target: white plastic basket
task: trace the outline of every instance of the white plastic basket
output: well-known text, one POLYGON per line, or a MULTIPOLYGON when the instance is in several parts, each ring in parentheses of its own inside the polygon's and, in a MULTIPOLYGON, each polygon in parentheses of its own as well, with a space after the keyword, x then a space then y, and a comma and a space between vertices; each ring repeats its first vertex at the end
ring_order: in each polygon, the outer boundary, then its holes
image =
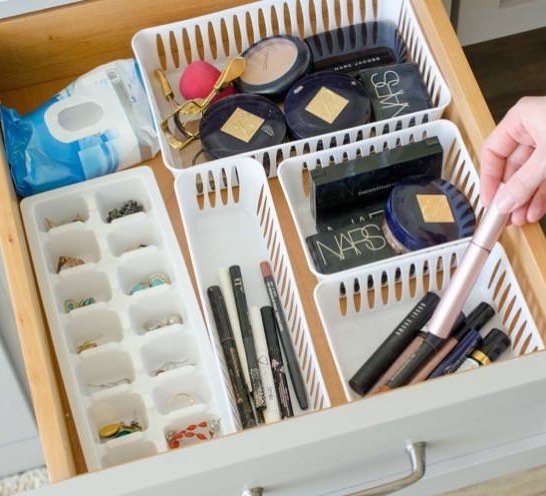
MULTIPOLYGON (((309 171, 313 170, 319 165, 323 167, 336 166, 343 167, 344 162, 376 152, 436 136, 444 149, 442 172, 442 178, 448 180, 463 192, 473 207, 477 218, 481 217, 483 209, 479 196, 479 177, 457 128, 452 122, 440 120, 381 136, 374 137, 354 143, 286 160, 279 166, 279 179, 288 202, 291 213, 311 271, 320 279, 324 279, 354 271, 354 268, 332 274, 321 274, 316 268, 306 242, 307 237, 317 233, 315 222, 312 214, 309 193, 309 171)), ((368 267, 383 263, 383 260, 368 265, 368 267)), ((396 258, 412 257, 411 253, 396 258)))
MULTIPOLYGON (((347 399, 351 401, 360 397, 347 385, 349 380, 359 368, 426 292, 430 290, 440 294, 451 278, 450 268, 459 263, 468 244, 466 240, 455 244, 438 247, 400 259, 396 259, 371 268, 363 268, 349 275, 341 275, 321 282, 315 290, 315 300, 347 399)), ((502 356, 502 360, 544 349, 544 344, 504 250, 498 243, 491 254, 463 309, 466 314, 483 300, 495 307, 496 315, 480 332, 483 336, 493 327, 500 328, 510 336, 512 343, 511 349, 502 356)))
MULTIPOLYGON (((261 307, 270 304, 260 269, 260 262, 266 260, 270 262, 288 323, 308 394, 310 410, 316 410, 330 406, 328 394, 324 383, 284 242, 266 176, 260 164, 252 158, 240 158, 214 162, 186 171, 176 178, 175 188, 185 228, 202 304, 205 309, 205 319, 216 343, 218 356, 222 356, 207 295, 207 287, 219 284, 218 269, 240 264, 249 306, 261 307)), ((301 413, 294 394, 292 395, 295 414, 301 413)), ((228 376, 224 363, 224 373, 228 376)))
POLYGON ((140 167, 27 198, 21 204, 29 245, 58 362, 88 469, 94 470, 126 462, 167 450, 166 433, 186 426, 197 420, 220 418, 221 434, 235 432, 236 424, 229 405, 229 394, 207 333, 189 276, 157 184, 150 168, 140 167), (143 431, 105 442, 99 438, 98 431, 102 425, 135 419, 142 423, 143 431), (130 198, 143 204, 145 211, 106 223, 108 212, 130 198), (154 273, 166 273, 172 283, 129 294, 132 286, 154 273), (147 322, 165 318, 173 314, 181 315, 182 323, 147 332, 143 329, 147 322), (98 303, 66 313, 63 307, 64 299, 90 297, 97 298, 98 303), (86 264, 56 272, 57 258, 62 255, 82 258, 86 264), (62 220, 72 219, 80 214, 82 221, 47 229, 45 219, 62 220), (188 360, 188 364, 155 376, 156 371, 167 362, 188 360), (190 394, 195 404, 179 405, 170 399, 178 393, 190 394), (77 353, 77 346, 88 340, 98 341, 98 347, 77 353), (126 377, 132 382, 107 388, 97 388, 92 385, 111 383, 126 377))
MULTIPOLYGON (((380 121, 348 130, 286 143, 281 145, 257 150, 248 155, 263 163, 269 177, 275 177, 278 163, 289 157, 351 142, 374 135, 388 132, 440 118, 451 99, 451 94, 434 60, 409 0, 391 0, 379 2, 372 0, 264 0, 204 16, 143 30, 137 33, 133 39, 132 46, 141 70, 146 90, 149 97, 155 123, 158 128, 163 116, 171 110, 153 76, 154 71, 160 67, 164 70, 179 101, 184 101, 178 91, 178 79, 181 72, 190 61, 204 59, 219 67, 223 66, 226 60, 240 53, 255 41, 276 34, 292 34, 303 37, 354 24, 378 20, 396 24, 408 47, 408 58, 418 64, 433 104, 433 108, 392 119, 380 121)), ((170 148, 163 135, 159 133, 161 150, 164 162, 174 174, 191 165, 193 158, 200 147, 190 146, 183 154, 170 148)))

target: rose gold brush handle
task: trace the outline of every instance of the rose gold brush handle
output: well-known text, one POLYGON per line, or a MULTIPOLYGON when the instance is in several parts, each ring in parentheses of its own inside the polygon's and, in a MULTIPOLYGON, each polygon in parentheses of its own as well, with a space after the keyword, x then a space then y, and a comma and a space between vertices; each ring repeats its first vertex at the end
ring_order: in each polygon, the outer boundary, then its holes
POLYGON ((475 232, 463 257, 427 326, 427 331, 441 339, 446 339, 481 272, 493 247, 499 238, 508 220, 510 214, 505 214, 498 211, 495 206, 503 185, 501 185, 475 232))

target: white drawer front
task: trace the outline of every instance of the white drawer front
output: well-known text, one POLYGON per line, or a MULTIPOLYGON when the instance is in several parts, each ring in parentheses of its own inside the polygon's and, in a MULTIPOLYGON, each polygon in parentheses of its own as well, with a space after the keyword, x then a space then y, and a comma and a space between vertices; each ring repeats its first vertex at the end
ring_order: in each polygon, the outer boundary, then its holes
MULTIPOLYGON (((342 496, 404 475, 410 470, 404 448, 407 441, 425 441, 427 445, 427 465, 430 476, 434 476, 436 468, 444 471, 452 462, 454 469, 477 452, 502 446, 546 431, 546 354, 541 352, 474 371, 455 375, 276 424, 236 434, 185 450, 181 450, 80 477, 32 493, 38 496, 51 494, 106 495, 171 496, 238 496, 248 487, 263 486, 267 496, 342 496)), ((434 494, 425 474, 425 479, 400 493, 410 495, 434 494)))

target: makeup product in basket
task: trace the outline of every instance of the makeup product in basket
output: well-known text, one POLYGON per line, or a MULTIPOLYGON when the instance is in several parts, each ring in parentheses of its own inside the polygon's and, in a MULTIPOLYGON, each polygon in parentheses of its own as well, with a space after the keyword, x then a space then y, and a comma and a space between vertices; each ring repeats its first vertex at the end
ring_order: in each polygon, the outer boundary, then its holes
POLYGON ((363 84, 371 100, 375 121, 394 118, 403 115, 431 108, 432 102, 417 65, 412 63, 402 64, 363 70, 359 72, 359 79, 363 84))
POLYGON ((286 135, 286 123, 282 111, 271 101, 261 96, 238 94, 221 100, 211 106, 204 114, 199 126, 202 145, 209 157, 213 159, 221 158, 279 144, 283 142, 286 135))
POLYGON ((482 345, 471 354, 464 362, 457 366, 455 370, 459 371, 470 370, 489 364, 495 361, 509 348, 511 341, 509 337, 504 332, 499 329, 494 328, 484 337, 482 345))
POLYGON ((490 206, 484 215, 472 238, 458 267, 455 271, 427 327, 428 333, 420 349, 409 358, 405 365, 406 370, 415 372, 408 379, 408 381, 439 351, 449 336, 450 330, 457 318, 458 314, 479 276, 480 272, 485 264, 490 253, 498 239, 508 220, 508 214, 501 213, 496 207, 496 203, 504 185, 501 184, 490 206))
POLYGON ((277 324, 273 307, 266 306, 261 308, 261 314, 269 355, 274 382, 277 394, 278 403, 280 410, 280 414, 282 418, 292 417, 294 415, 288 385, 286 374, 284 370, 283 358, 277 334, 277 324))
POLYGON ((450 353, 438 366, 431 374, 429 377, 430 379, 455 372, 455 371, 474 350, 482 344, 482 338, 479 332, 474 329, 470 329, 468 333, 467 333, 450 353))
MULTIPOLYGON (((221 75, 221 71, 211 64, 201 60, 197 60, 188 64, 182 72, 179 81, 179 90, 181 94, 186 100, 199 99, 205 99, 213 90, 215 84, 221 75)), ((227 86, 211 99, 211 104, 222 98, 229 96, 235 93, 233 86, 227 86)))
POLYGON ((238 355, 242 366, 245 383, 250 393, 252 387, 247 359, 243 339, 237 312, 237 308, 233 291, 230 274, 228 268, 220 268, 218 271, 218 275, 219 283, 224 299, 235 341, 238 355))
POLYGON ((250 320, 255 344, 259 367, 260 374, 263 384, 266 407, 263 412, 264 418, 266 423, 272 423, 280 420, 281 416, 277 396, 277 392, 272 370, 262 317, 259 308, 250 306, 249 311, 250 320))
POLYGON ((426 323, 427 322, 439 301, 439 297, 435 293, 429 292, 422 297, 419 301, 375 351, 364 363, 348 382, 350 386, 357 394, 365 395, 392 363, 403 351, 426 323))
MULTIPOLYGON (((412 356, 419 353, 422 348, 424 342, 427 335, 425 325, 422 330, 417 333, 416 337, 412 340, 408 346, 376 383, 371 390, 370 393, 384 392, 404 384, 411 379, 418 369, 414 370, 407 367, 408 360, 412 356)), ((465 315, 461 312, 457 319, 452 332, 456 332, 464 325, 465 319, 465 315)), ((422 362, 412 362, 421 367, 431 357, 425 357, 422 362)))
POLYGON ((414 377, 410 382, 411 385, 427 379, 430 375, 449 354, 471 329, 480 330, 495 316, 495 312, 493 308, 485 302, 481 302, 477 307, 473 309, 467 317, 465 324, 448 339, 439 350, 431 359, 414 377))
POLYGON ((356 77, 360 69, 405 62, 407 55, 407 48, 394 23, 377 21, 352 25, 321 33, 305 39, 311 50, 315 71, 332 70, 347 73, 356 77))
POLYGON ((294 82, 309 72, 311 64, 311 55, 309 47, 304 41, 297 37, 286 35, 277 35, 260 40, 243 52, 242 56, 246 62, 246 68, 243 74, 235 81, 235 85, 239 92, 261 95, 276 101, 282 99, 294 82))
POLYGON ((341 130, 365 124, 371 120, 371 103, 361 83, 349 75, 328 71, 310 74, 300 79, 291 87, 286 96, 284 106, 286 121, 292 135, 296 139, 301 139, 341 130))
POLYGON ((250 375, 252 396, 254 400, 254 407, 260 416, 266 406, 263 386, 257 357, 255 344, 249 315, 249 311, 243 279, 240 266, 234 265, 229 268, 232 288, 234 295, 241 332, 250 375))
POLYGON ((383 229, 386 239, 397 253, 404 253, 425 248, 471 236, 474 232, 476 222, 473 208, 462 192, 450 183, 441 179, 420 178, 408 180, 394 187, 387 202, 383 229))
POLYGON ((217 331, 224 355, 235 399, 243 428, 251 427, 256 425, 256 421, 246 385, 230 322, 223 296, 219 286, 213 286, 208 288, 207 292, 217 331))
POLYGON ((306 388, 290 334, 290 332, 284 311, 269 262, 265 261, 260 264, 261 270, 272 308, 273 308, 279 337, 287 363, 287 366, 298 402, 302 410, 306 410, 308 407, 306 388))
POLYGON ((335 230, 324 231, 306 238, 307 245, 317 271, 324 274, 329 274, 382 260, 397 255, 386 241, 382 229, 382 217, 376 218, 355 224, 351 223, 335 230))
POLYGON ((424 140, 374 153, 339 164, 316 168, 310 172, 310 200, 312 214, 318 224, 350 209, 387 200, 393 188, 403 179, 415 177, 429 177, 440 178, 442 169, 443 149, 437 137, 432 137, 424 140))

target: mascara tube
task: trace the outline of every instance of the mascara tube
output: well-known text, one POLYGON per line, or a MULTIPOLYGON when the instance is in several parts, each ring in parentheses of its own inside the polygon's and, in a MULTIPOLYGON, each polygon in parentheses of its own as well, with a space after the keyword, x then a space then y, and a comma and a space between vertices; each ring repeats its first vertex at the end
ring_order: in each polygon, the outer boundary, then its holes
POLYGON ((480 333, 474 329, 471 329, 461 341, 430 375, 430 379, 454 372, 475 349, 481 345, 482 341, 480 333))

